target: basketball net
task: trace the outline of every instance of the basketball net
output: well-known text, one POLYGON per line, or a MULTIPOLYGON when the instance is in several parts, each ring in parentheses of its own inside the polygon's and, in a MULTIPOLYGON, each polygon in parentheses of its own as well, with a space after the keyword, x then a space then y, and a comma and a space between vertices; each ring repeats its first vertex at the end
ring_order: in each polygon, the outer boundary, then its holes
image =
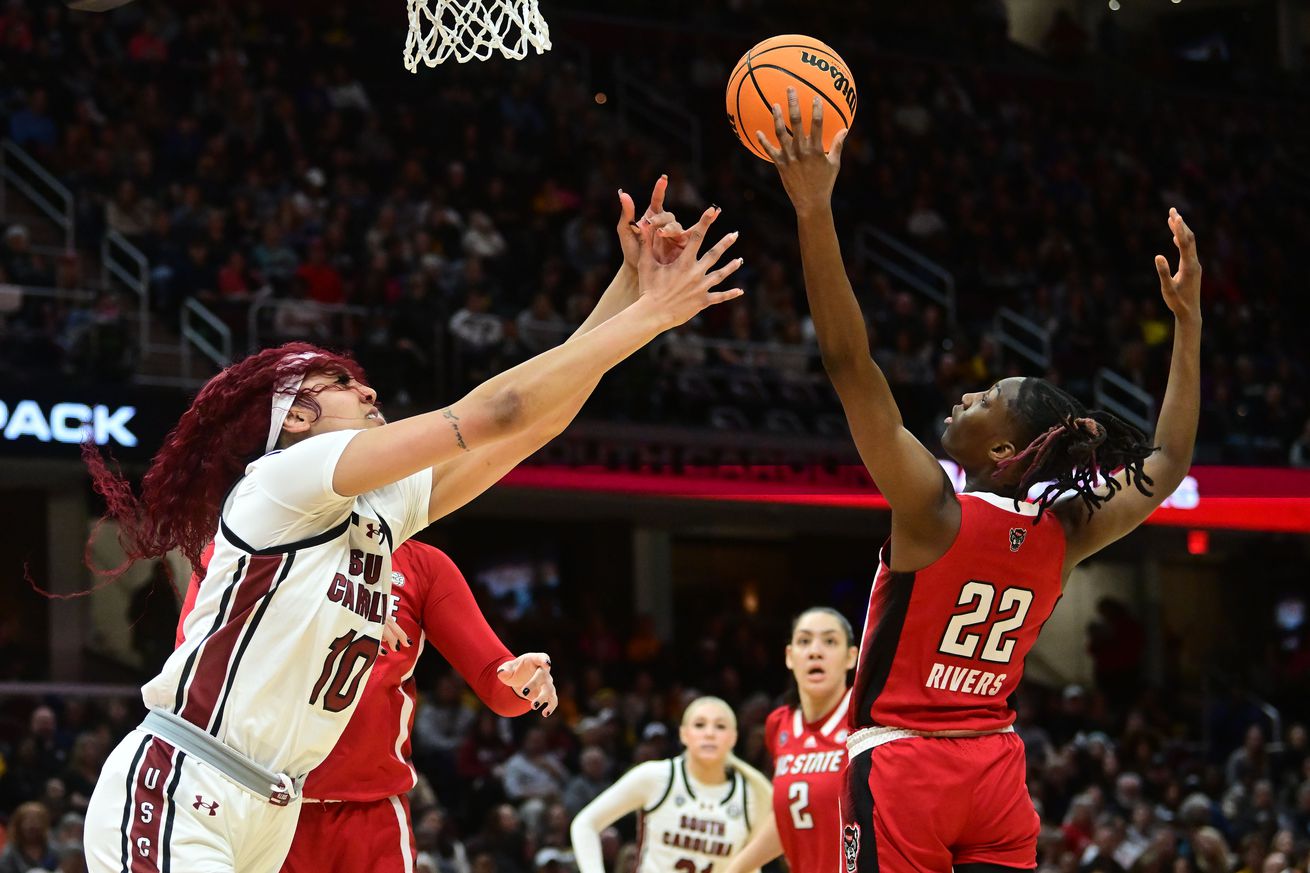
POLYGON ((408 0, 409 31, 404 54, 405 68, 416 73, 419 61, 431 68, 451 58, 462 64, 471 60, 486 61, 496 50, 507 59, 522 60, 531 46, 539 55, 551 48, 549 28, 539 11, 537 0, 408 0))

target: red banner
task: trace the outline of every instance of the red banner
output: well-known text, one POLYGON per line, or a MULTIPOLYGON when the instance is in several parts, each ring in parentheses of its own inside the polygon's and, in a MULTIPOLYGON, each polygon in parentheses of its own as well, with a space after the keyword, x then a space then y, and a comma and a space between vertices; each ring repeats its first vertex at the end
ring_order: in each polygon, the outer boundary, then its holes
MULTIPOLYGON (((679 470, 624 471, 593 467, 523 466, 511 472, 501 483, 511 487, 697 499, 884 510, 889 508, 862 467, 843 467, 834 469, 778 467, 690 467, 679 470)), ((1310 469, 1204 466, 1194 468, 1179 487, 1149 519, 1146 523, 1184 527, 1310 533, 1310 469)), ((959 491, 963 486, 962 475, 954 463, 942 462, 959 491)))

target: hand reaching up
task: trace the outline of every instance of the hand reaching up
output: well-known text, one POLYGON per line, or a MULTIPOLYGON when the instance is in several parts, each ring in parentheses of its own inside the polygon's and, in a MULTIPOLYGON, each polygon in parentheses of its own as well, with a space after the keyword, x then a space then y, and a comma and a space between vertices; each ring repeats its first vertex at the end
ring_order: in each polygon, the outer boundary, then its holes
POLYGON ((739 288, 723 291, 710 291, 742 265, 742 258, 737 258, 717 269, 713 267, 738 237, 738 232, 729 233, 702 255, 698 254, 707 231, 721 212, 717 207, 709 207, 694 227, 686 230, 686 245, 670 263, 661 263, 656 254, 656 229, 652 224, 638 225, 640 249, 637 266, 641 296, 654 308, 665 330, 685 323, 707 307, 741 296, 744 292, 739 288))
POLYGON ((624 257, 624 266, 633 269, 637 269, 641 243, 640 239, 641 227, 648 224, 655 228, 654 243, 654 256, 659 263, 670 264, 685 248, 688 241, 687 233, 677 221, 675 215, 664 208, 664 198, 668 183, 668 175, 662 175, 655 184, 648 207, 640 220, 634 221, 635 205, 630 195, 620 189, 618 193, 621 209, 617 230, 624 257))
POLYGON ((830 151, 825 153, 823 146, 823 106, 820 97, 814 97, 809 133, 805 132, 798 96, 794 88, 787 88, 789 125, 784 123, 782 110, 776 103, 773 107, 774 131, 781 148, 774 148, 762 131, 756 131, 756 137, 775 164, 787 193, 798 213, 828 205, 840 167, 841 154, 849 130, 844 129, 835 134, 830 151))
POLYGON ((1197 254, 1194 235, 1176 209, 1171 208, 1168 222, 1173 235, 1173 241, 1180 253, 1179 268, 1176 274, 1170 274, 1168 259, 1161 255, 1156 255, 1155 262, 1161 285, 1161 293, 1168 308, 1180 319, 1200 317, 1200 289, 1202 269, 1197 254))

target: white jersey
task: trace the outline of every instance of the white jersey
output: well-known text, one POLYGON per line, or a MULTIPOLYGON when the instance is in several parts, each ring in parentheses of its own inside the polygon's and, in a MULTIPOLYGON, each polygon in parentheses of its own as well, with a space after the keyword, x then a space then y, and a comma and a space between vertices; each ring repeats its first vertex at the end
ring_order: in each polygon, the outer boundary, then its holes
POLYGON ((672 759, 643 763, 632 769, 578 814, 571 829, 579 873, 601 873, 603 866, 600 858, 598 833, 613 821, 634 810, 639 812, 639 857, 635 873, 712 873, 725 867, 728 860, 747 843, 754 823, 769 812, 769 800, 753 791, 744 776, 730 769, 727 783, 706 786, 689 776, 683 755, 672 759))
POLYGON ((331 487, 336 464, 356 430, 322 434, 254 461, 224 502, 212 557, 194 609, 184 623, 185 641, 142 691, 147 707, 171 710, 269 770, 300 777, 326 758, 345 728, 379 652, 382 627, 391 610, 391 554, 398 545, 427 525, 431 470, 356 497, 341 497, 331 487))

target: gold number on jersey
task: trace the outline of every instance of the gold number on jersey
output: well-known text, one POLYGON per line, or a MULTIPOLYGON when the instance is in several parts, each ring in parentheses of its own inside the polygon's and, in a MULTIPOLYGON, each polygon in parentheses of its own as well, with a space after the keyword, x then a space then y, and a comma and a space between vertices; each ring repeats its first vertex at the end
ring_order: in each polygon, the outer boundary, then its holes
POLYGON ((1019 588, 1008 588, 1002 594, 995 613, 992 608, 996 600, 996 586, 988 582, 972 580, 963 585, 956 606, 972 606, 970 610, 953 615, 947 626, 939 648, 941 653, 966 658, 973 658, 982 639, 981 633, 966 633, 967 629, 993 622, 979 658, 992 663, 1009 663, 1017 641, 1011 634, 1021 627, 1035 597, 1030 590, 1019 588))
POLYGON ((806 811, 809 804, 809 786, 807 782, 799 781, 790 784, 788 790, 789 806, 795 830, 813 829, 814 824, 812 815, 806 811))

